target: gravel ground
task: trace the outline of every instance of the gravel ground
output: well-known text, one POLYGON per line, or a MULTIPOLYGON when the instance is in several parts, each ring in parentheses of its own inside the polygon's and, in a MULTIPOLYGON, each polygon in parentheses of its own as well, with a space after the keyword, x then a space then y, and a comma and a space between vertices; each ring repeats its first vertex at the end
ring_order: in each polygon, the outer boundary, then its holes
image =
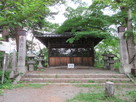
MULTIPOLYGON (((4 96, 0 96, 0 102, 66 102, 67 99, 70 99, 76 95, 81 92, 90 92, 94 93, 100 92, 104 92, 104 88, 94 87, 94 86, 90 88, 80 87, 78 87, 70 85, 48 85, 40 88, 36 88, 26 87, 20 88, 9 90, 5 90, 5 91, 3 95, 4 96)), ((40 71, 35 71, 31 73, 44 73, 53 74, 51 73, 60 74, 88 74, 92 73, 99 74, 117 74, 118 72, 108 70, 92 69, 94 68, 86 69, 65 69, 57 68, 59 69, 49 68, 51 69, 47 69, 40 71)), ((119 97, 127 98, 123 95, 125 94, 128 93, 126 92, 132 90, 136 89, 136 87, 125 87, 127 88, 122 87, 118 87, 115 92, 115 94, 119 94, 121 96, 119 97)))
MULTIPOLYGON (((40 88, 33 88, 27 87, 14 89, 10 90, 6 90, 3 96, 0 96, 0 102, 66 102, 67 99, 70 99, 76 95, 81 92, 85 93, 88 92, 96 93, 99 92, 104 92, 104 88, 100 87, 94 87, 94 86, 90 88, 80 87, 69 85, 46 85, 48 86, 44 86, 40 88)), ((117 90, 115 92, 116 96, 118 94, 121 98, 128 99, 131 97, 127 97, 123 95, 125 94, 129 91, 136 89, 135 87, 130 88, 128 87, 119 87, 115 89, 117 90)))
POLYGON ((6 90, 3 96, 0 96, 0 102, 65 102, 67 98, 68 99, 71 98, 77 94, 77 93, 82 92, 87 92, 88 90, 88 88, 79 88, 74 86, 68 85, 70 86, 52 85, 47 85, 49 86, 45 86, 41 88, 32 88, 28 87, 24 88, 20 88, 11 90, 6 90))

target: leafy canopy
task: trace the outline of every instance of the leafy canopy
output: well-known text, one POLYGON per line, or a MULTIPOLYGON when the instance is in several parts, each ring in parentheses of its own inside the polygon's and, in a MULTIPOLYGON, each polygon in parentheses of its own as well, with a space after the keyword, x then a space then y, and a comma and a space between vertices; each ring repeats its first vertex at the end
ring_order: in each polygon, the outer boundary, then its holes
POLYGON ((47 16, 51 15, 51 11, 49 10, 49 6, 51 6, 59 2, 60 1, 64 1, 62 0, 1 0, 0 3, 0 27, 7 26, 12 28, 13 27, 18 27, 16 26, 35 28, 39 27, 41 28, 46 26, 46 28, 51 26, 49 22, 45 19, 47 16))
POLYGON ((81 38, 81 37, 88 36, 100 37, 105 38, 103 37, 108 37, 108 35, 110 35, 111 31, 110 33, 111 29, 109 27, 113 22, 112 18, 110 16, 106 15, 104 15, 104 13, 100 10, 99 9, 94 11, 91 11, 91 9, 87 7, 86 7, 81 6, 76 9, 70 8, 68 8, 66 13, 65 14, 66 18, 67 17, 69 18, 58 28, 56 32, 59 33, 71 32, 71 33, 76 35, 75 38, 70 39, 68 40, 72 43, 75 40, 77 40, 81 38))

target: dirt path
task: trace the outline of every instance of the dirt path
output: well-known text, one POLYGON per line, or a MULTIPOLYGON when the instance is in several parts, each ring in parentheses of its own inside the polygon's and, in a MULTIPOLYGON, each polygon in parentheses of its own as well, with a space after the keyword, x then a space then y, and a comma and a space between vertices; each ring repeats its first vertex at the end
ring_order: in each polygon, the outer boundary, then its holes
MULTIPOLYGON (((84 93, 90 92, 95 93, 96 93, 104 92, 104 87, 100 87, 94 86, 89 88, 83 87, 78 87, 70 85, 46 85, 48 86, 44 86, 40 88, 34 88, 28 87, 20 88, 9 90, 7 90, 5 91, 3 96, 0 96, 0 102, 66 102, 67 99, 70 99, 76 95, 81 92, 84 93)), ((136 89, 135 87, 124 87, 120 86, 122 87, 118 87, 114 90, 116 90, 115 93, 116 96, 123 97, 123 99, 126 99, 131 97, 127 97, 123 95, 127 93, 130 91, 132 91, 136 89)))
POLYGON ((41 88, 21 88, 10 90, 6 90, 3 96, 0 96, 0 102, 64 102, 68 99, 74 97, 77 93, 82 92, 87 92, 88 90, 88 88, 81 88, 73 86, 66 86, 62 85, 64 86, 56 85, 47 85, 49 86, 45 86, 41 88))

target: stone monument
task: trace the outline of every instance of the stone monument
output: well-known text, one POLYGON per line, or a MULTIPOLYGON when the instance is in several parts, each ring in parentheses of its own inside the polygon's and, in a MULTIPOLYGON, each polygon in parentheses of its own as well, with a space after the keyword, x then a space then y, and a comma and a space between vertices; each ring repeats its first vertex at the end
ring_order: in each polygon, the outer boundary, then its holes
POLYGON ((13 77, 17 74, 16 63, 16 52, 14 51, 12 55, 12 59, 11 64, 12 70, 10 74, 10 78, 15 78, 13 77))
POLYGON ((126 73, 124 74, 131 73, 131 70, 133 66, 131 65, 133 64, 129 64, 129 59, 127 46, 126 39, 124 37, 125 27, 120 27, 122 26, 118 27, 118 34, 119 32, 118 36, 119 34, 120 44, 120 49, 121 61, 121 65, 120 70, 119 68, 120 73, 126 73))
POLYGON ((20 30, 18 31, 19 39, 19 45, 18 58, 18 64, 17 65, 19 74, 25 74, 27 70, 26 65, 25 67, 26 53, 26 31, 24 30, 20 30))

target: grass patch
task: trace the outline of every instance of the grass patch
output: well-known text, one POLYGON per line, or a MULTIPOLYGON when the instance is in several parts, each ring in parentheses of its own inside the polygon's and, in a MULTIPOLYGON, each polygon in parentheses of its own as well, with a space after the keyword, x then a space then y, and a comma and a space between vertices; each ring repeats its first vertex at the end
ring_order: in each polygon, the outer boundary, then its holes
POLYGON ((93 80, 88 80, 88 83, 95 83, 95 81, 93 80))
POLYGON ((28 84, 28 87, 36 88, 40 88, 46 85, 47 84, 28 84))
POLYGON ((36 88, 40 88, 46 85, 42 84, 24 84, 20 83, 22 84, 14 84, 16 85, 10 84, 5 84, 1 85, 0 89, 12 89, 24 87, 29 87, 36 88))
POLYGON ((58 75, 56 73, 55 78, 58 78, 58 75))
POLYGON ((130 76, 136 83, 136 76, 132 75, 131 73, 130 76))
POLYGON ((0 95, 3 95, 4 89, 8 89, 11 90, 17 88, 29 87, 34 88, 40 88, 48 84, 21 84, 23 83, 19 84, 16 84, 14 85, 10 83, 9 83, 7 84, 0 85, 0 95))
POLYGON ((72 99, 67 100, 67 102, 129 102, 131 101, 124 100, 117 97, 107 97, 103 94, 105 93, 80 93, 72 99))
POLYGON ((46 71, 46 69, 42 68, 44 69, 37 69, 37 71, 46 71))
POLYGON ((93 87, 98 88, 103 88, 103 86, 99 85, 94 85, 96 84, 90 85, 92 84, 81 84, 77 85, 74 86, 78 87, 82 87, 91 88, 93 87))
POLYGON ((132 97, 133 101, 134 102, 136 102, 136 90, 132 91, 131 91, 127 94, 130 95, 132 97))
POLYGON ((70 83, 80 83, 80 81, 78 81, 72 80, 74 81, 70 81, 70 83))

